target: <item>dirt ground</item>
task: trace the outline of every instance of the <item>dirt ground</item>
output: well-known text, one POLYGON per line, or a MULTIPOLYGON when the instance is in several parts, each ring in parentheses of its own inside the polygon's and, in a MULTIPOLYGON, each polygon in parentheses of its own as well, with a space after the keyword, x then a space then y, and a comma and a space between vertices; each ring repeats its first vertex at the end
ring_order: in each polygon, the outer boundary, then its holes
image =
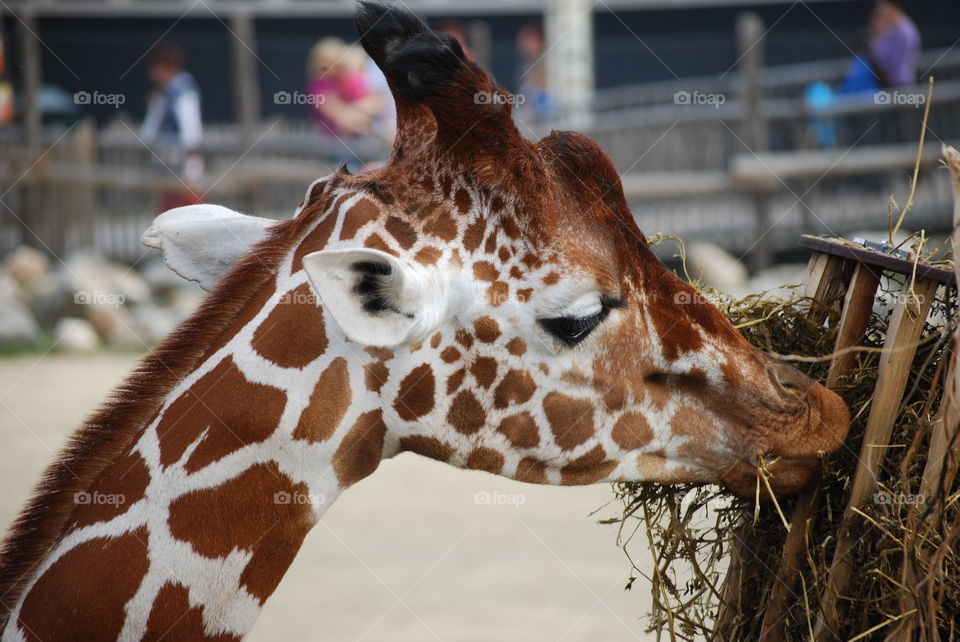
MULTIPOLYGON (((638 580, 632 593, 623 591, 629 563, 615 543, 615 527, 598 525, 589 513, 613 498, 608 485, 568 488, 527 485, 483 473, 456 469, 410 454, 384 462, 376 473, 345 493, 309 536, 287 576, 267 604, 249 640, 483 641, 598 640, 653 640, 642 617, 649 605, 645 581, 638 580)), ((5 527, 17 512, 39 475, 67 436, 133 366, 134 356, 100 355, 76 357, 49 356, 0 359, 0 429, 4 446, 0 452, 0 478, 5 482, 0 498, 0 519, 5 527)), ((616 509, 609 507, 597 516, 609 516, 616 509)))

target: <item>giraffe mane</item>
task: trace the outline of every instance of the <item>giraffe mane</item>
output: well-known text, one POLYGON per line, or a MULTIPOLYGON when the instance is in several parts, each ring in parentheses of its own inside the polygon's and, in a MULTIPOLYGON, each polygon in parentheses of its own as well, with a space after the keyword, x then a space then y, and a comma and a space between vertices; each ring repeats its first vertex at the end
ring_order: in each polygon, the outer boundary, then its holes
POLYGON ((113 390, 109 397, 72 435, 52 464, 45 470, 30 499, 10 527, 0 547, 0 631, 5 626, 12 610, 16 605, 33 568, 64 533, 75 505, 74 495, 87 489, 112 462, 140 435, 167 395, 198 364, 210 345, 229 327, 245 304, 276 272, 280 263, 317 217, 326 211, 328 189, 324 195, 309 195, 299 215, 271 227, 268 236, 258 244, 225 275, 196 311, 138 363, 133 372, 113 390))

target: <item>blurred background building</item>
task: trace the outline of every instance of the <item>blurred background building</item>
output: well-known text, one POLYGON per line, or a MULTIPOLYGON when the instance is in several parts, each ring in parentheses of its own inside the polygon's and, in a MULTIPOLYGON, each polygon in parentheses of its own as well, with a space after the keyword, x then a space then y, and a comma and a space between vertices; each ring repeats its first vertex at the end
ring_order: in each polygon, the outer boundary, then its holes
MULTIPOLYGON (((935 167, 939 143, 960 139, 960 15, 955 2, 834 0, 728 2, 721 0, 406 0, 405 4, 454 36, 509 92, 521 133, 534 139, 556 128, 575 128, 592 136, 612 157, 641 228, 648 234, 675 233, 690 243, 708 242, 746 262, 752 274, 795 258, 799 233, 845 234, 886 228, 889 197, 906 200, 931 76, 936 79, 921 165, 921 183, 907 226, 948 230, 951 192, 947 175, 935 167)), ((171 205, 205 201, 276 219, 290 216, 308 184, 340 163, 360 169, 383 162, 390 147, 391 109, 382 78, 356 46, 352 1, 264 0, 47 0, 28 2, 0 2, 0 259, 27 245, 46 256, 54 268, 83 252, 138 268, 156 258, 138 242, 153 216, 171 205)))

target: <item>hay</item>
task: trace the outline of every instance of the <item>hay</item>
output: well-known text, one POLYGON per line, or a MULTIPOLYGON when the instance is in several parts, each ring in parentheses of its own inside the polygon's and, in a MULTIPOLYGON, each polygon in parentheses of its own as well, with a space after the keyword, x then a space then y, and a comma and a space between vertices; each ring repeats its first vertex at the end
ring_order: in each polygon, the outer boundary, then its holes
MULTIPOLYGON (((848 527, 861 537, 853 549, 855 575, 839 603, 843 640, 882 639, 897 629, 905 639, 960 640, 960 479, 939 479, 930 495, 918 498, 930 432, 939 410, 951 327, 952 293, 941 287, 921 338, 873 503, 862 509, 848 527)), ((623 507, 622 515, 604 522, 619 524, 619 540, 634 568, 628 588, 642 575, 649 582, 654 602, 648 625, 662 640, 758 640, 787 529, 775 506, 738 499, 717 486, 665 486, 649 483, 615 484, 615 492, 623 507), (640 549, 649 548, 654 570, 632 561, 640 549)), ((864 344, 871 349, 857 352, 857 367, 835 388, 848 404, 854 419, 846 447, 824 459, 821 509, 805 541, 800 581, 784 621, 786 640, 811 640, 821 597, 835 547, 868 414, 890 310, 872 317, 864 344)), ((717 304, 750 342, 765 352, 823 358, 833 350, 840 301, 819 302, 797 296, 782 300, 761 294, 734 301, 721 299, 717 304), (820 307, 828 322, 811 321, 811 306, 820 307)), ((829 359, 798 359, 795 365, 817 380, 825 380, 829 359)), ((880 291, 897 293, 904 278, 883 277, 880 291)), ((797 498, 786 498, 779 507, 789 517, 797 498)))

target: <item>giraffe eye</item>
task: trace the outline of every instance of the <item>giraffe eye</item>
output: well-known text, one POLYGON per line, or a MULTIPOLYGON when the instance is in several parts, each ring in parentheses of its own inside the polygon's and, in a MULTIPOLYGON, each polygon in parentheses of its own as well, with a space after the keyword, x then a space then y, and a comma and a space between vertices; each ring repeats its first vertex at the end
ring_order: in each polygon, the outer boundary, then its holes
POLYGON ((592 314, 582 317, 566 316, 539 320, 540 325, 548 332, 569 347, 575 346, 581 342, 607 317, 611 309, 624 306, 621 301, 616 300, 602 299, 600 310, 592 314))

